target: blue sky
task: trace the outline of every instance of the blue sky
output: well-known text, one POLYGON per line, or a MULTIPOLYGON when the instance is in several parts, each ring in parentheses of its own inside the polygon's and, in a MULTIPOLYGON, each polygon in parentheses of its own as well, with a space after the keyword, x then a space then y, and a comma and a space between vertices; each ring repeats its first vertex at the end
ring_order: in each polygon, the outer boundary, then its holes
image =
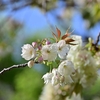
MULTIPOLYGON (((32 34, 39 30, 47 28, 45 29, 49 30, 47 29, 51 30, 50 29, 49 25, 44 15, 45 14, 41 12, 39 8, 33 7, 27 6, 29 7, 26 7, 20 10, 12 12, 8 11, 7 11, 3 14, 10 15, 17 20, 23 23, 25 27, 24 26, 24 30, 25 34, 29 34, 29 32, 29 30, 31 34, 32 32, 32 34)), ((98 33, 100 32, 100 27, 99 29, 100 23, 97 23, 96 26, 95 26, 89 30, 86 29, 85 22, 83 21, 81 13, 77 11, 75 11, 72 18, 71 22, 71 26, 75 33, 79 34, 83 36, 88 36, 93 35, 91 36, 95 39, 96 38, 98 33)), ((54 26, 60 27, 59 26, 53 15, 51 13, 47 13, 48 18, 50 23, 54 26)), ((57 14, 59 15, 63 9, 63 8, 58 7, 60 8, 56 9, 55 9, 53 13, 57 14)))

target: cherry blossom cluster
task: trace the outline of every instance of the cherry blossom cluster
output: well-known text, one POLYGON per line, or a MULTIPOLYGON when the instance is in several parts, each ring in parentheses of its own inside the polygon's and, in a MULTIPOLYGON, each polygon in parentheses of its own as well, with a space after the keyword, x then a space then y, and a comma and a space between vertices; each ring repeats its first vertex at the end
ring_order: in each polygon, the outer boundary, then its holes
MULTIPOLYGON (((100 65, 100 56, 97 56, 100 55, 100 51, 98 54, 97 53, 94 53, 93 55, 93 50, 91 50, 91 45, 83 45, 82 39, 81 36, 77 35, 73 35, 67 32, 62 36, 61 37, 61 32, 57 27, 57 35, 53 33, 53 38, 52 40, 48 39, 45 39, 40 42, 32 42, 32 44, 25 44, 22 48, 22 55, 21 53, 22 58, 23 58, 28 61, 28 67, 32 67, 34 64, 35 63, 42 63, 48 66, 50 66, 50 72, 47 72, 44 76, 43 74, 44 83, 47 84, 49 83, 53 85, 54 86, 58 85, 63 87, 64 86, 68 85, 72 86, 71 89, 72 87, 71 91, 75 91, 77 84, 80 86, 80 92, 82 88, 85 88, 94 84, 98 76, 98 74, 97 72, 100 65)), ((90 42, 88 44, 92 42, 90 40, 90 42)))

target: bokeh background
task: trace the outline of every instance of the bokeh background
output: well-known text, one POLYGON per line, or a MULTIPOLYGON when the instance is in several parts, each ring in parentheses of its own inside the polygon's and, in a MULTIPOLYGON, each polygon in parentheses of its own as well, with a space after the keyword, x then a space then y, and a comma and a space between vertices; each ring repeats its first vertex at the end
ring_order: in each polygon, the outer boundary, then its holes
MULTIPOLYGON (((73 34, 81 35, 85 44, 88 40, 88 36, 94 39, 94 43, 96 40, 96 38, 100 31, 100 0, 0 0, 0 69, 1 71, 4 67, 8 67, 15 64, 25 63, 25 60, 21 58, 21 47, 26 43, 31 43, 34 41, 48 37, 52 37, 52 32, 56 33, 56 27, 58 27, 61 31, 63 35, 69 27, 69 31, 73 34)), ((28 68, 29 67, 23 68, 13 69, 4 73, 0 75, 0 100, 38 100, 41 94, 43 86, 43 80, 41 79, 43 74, 47 72, 49 68, 46 66, 35 64, 33 68, 32 69, 28 68)), ((100 100, 100 80, 99 77, 95 85, 89 89, 84 90, 83 94, 83 98, 85 98, 85 100, 100 100)))

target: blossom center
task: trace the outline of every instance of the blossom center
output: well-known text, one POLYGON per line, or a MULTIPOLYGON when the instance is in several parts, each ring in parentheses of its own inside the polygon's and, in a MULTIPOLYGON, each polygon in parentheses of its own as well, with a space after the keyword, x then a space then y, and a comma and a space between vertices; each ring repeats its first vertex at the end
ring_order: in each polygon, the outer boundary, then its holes
POLYGON ((47 49, 47 53, 50 53, 49 49, 48 51, 47 49))
POLYGON ((61 49, 63 48, 59 47, 59 51, 63 50, 61 49))
POLYGON ((32 55, 32 50, 30 50, 30 54, 32 55))

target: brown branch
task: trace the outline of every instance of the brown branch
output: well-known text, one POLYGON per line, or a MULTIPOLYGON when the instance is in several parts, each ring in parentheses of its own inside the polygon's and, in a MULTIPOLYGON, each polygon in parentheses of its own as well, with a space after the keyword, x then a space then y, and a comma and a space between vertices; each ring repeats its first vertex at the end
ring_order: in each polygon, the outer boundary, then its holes
POLYGON ((23 63, 25 64, 14 65, 7 68, 4 68, 4 69, 0 71, 0 75, 1 74, 14 68, 19 68, 28 66, 27 65, 27 63, 23 63))
POLYGON ((96 46, 97 46, 99 41, 100 36, 100 32, 98 36, 97 35, 97 39, 95 45, 96 46))
POLYGON ((19 6, 15 6, 12 8, 12 12, 13 11, 19 10, 25 7, 33 4, 35 2, 28 2, 24 4, 19 6))

